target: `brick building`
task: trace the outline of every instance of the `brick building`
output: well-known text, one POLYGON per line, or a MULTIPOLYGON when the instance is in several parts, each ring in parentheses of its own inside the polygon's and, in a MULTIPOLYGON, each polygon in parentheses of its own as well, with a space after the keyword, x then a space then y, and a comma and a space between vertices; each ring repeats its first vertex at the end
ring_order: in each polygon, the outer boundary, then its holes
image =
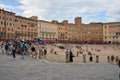
POLYGON ((85 40, 85 43, 103 43, 103 23, 92 23, 88 24, 83 24, 82 27, 81 34, 82 32, 82 37, 81 37, 84 42, 85 40))
POLYGON ((10 40, 21 39, 28 40, 32 40, 37 38, 38 31, 36 30, 38 30, 37 27, 38 29, 37 24, 37 20, 35 20, 33 19, 20 16, 16 16, 15 13, 7 11, 3 10, 5 9, 0 9, 0 40, 10 40))
POLYGON ((104 37, 103 35, 104 41, 104 42, 111 43, 120 43, 120 22, 111 22, 109 23, 105 23, 103 27, 103 31, 104 37))
POLYGON ((56 41, 58 37, 58 32, 57 28, 58 30, 58 25, 51 22, 40 20, 38 22, 38 38, 43 40, 45 42, 56 42, 56 41))
POLYGON ((23 40, 21 39, 28 40, 37 40, 38 38, 43 40, 45 42, 63 42, 80 43, 105 43, 103 42, 112 43, 120 43, 120 22, 102 23, 92 23, 86 24, 82 23, 82 19, 81 17, 77 17, 74 19, 74 23, 70 23, 66 20, 63 20, 63 22, 59 22, 55 20, 51 21, 51 22, 40 20, 39 21, 37 16, 33 16, 29 18, 24 17, 20 16, 17 16, 14 12, 10 12, 3 9, 0 9, 0 41, 7 40, 19 40, 17 39, 23 40))

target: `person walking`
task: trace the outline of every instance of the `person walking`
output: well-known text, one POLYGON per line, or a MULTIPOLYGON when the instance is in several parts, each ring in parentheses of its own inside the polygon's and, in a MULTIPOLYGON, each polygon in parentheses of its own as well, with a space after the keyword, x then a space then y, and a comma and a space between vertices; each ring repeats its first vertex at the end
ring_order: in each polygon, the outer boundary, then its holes
POLYGON ((111 58, 111 62, 114 63, 114 56, 112 54, 111 58))
POLYGON ((73 62, 73 57, 75 57, 72 51, 70 49, 70 62, 73 62))
POLYGON ((23 60, 24 58, 24 51, 25 45, 24 44, 24 40, 21 40, 19 44, 20 46, 20 53, 22 57, 23 60))
POLYGON ((52 55, 54 53, 54 49, 52 47, 50 51, 51 53, 52 55))
POLYGON ((39 43, 36 47, 36 55, 37 59, 39 59, 39 55, 40 57, 39 52, 40 46, 39 43))
POLYGON ((120 58, 118 62, 119 68, 120 66, 120 58))
POLYGON ((91 54, 89 58, 90 62, 94 61, 93 60, 93 58, 91 54))
POLYGON ((7 42, 5 46, 5 51, 8 56, 9 54, 9 47, 7 42))
POLYGON ((23 44, 22 49, 22 55, 21 53, 22 59, 24 59, 25 49, 25 44, 23 44))
POLYGON ((45 50, 44 45, 42 48, 42 56, 44 56, 45 50))
POLYGON ((44 51, 44 58, 46 58, 47 54, 47 48, 45 48, 44 51))
POLYGON ((77 58, 79 55, 79 51, 77 51, 77 58))
POLYGON ((2 52, 3 55, 5 52, 5 47, 3 43, 1 46, 2 52))
POLYGON ((39 59, 43 58, 42 57, 42 47, 40 45, 39 50, 39 59))
POLYGON ((16 51, 15 53, 16 50, 15 45, 13 45, 12 50, 12 55, 15 60, 16 57, 16 51))
POLYGON ((35 46, 32 46, 31 48, 32 54, 32 58, 36 58, 36 54, 35 51, 36 53, 35 46))

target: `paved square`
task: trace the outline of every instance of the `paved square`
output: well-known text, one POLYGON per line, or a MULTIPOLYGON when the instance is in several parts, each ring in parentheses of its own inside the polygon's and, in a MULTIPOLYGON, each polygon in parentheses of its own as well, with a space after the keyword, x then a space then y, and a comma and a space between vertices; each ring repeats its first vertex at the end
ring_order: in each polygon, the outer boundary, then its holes
POLYGON ((32 57, 25 56, 25 59, 22 60, 20 55, 17 55, 17 57, 15 61, 12 57, 13 56, 8 56, 4 54, 0 54, 0 80, 120 80, 119 77, 120 72, 120 68, 117 66, 112 64, 104 63, 98 63, 100 64, 92 63, 68 63, 70 64, 64 63, 49 63, 43 60, 38 60, 30 58, 32 57))

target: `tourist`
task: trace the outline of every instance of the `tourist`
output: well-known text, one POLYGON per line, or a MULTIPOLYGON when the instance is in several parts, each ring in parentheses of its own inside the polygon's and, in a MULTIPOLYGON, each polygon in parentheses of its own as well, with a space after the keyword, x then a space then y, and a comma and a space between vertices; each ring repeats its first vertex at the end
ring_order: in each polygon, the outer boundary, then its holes
POLYGON ((79 54, 79 51, 77 51, 77 58, 79 54))
POLYGON ((8 43, 6 43, 5 48, 6 54, 9 55, 9 50, 8 52, 9 48, 8 43))
POLYGON ((50 51, 51 53, 52 55, 54 53, 54 49, 52 47, 50 51))
POLYGON ((91 63, 93 60, 93 58, 91 54, 89 59, 91 63))
POLYGON ((114 63, 114 56, 112 54, 111 58, 111 62, 114 63))
POLYGON ((12 44, 9 44, 9 49, 8 47, 9 51, 8 54, 11 55, 12 54, 12 50, 13 46, 12 44))
POLYGON ((43 45, 42 50, 42 56, 44 56, 45 50, 43 45))
POLYGON ((12 49, 12 53, 14 60, 16 57, 16 51, 15 53, 16 49, 14 45, 13 45, 12 49))
POLYGON ((32 54, 32 58, 36 58, 36 53, 35 46, 32 46, 31 48, 32 54))
POLYGON ((39 50, 39 57, 41 60, 42 56, 41 58, 42 54, 42 49, 40 45, 39 50))
POLYGON ((90 51, 89 50, 88 55, 92 55, 90 51))
POLYGON ((2 48, 4 44, 2 44, 4 43, 0 44, 1 50, 2 48))
POLYGON ((23 44, 22 49, 22 55, 21 53, 22 59, 24 59, 25 49, 25 44, 23 44))
POLYGON ((36 48, 36 52, 37 56, 36 54, 37 59, 39 59, 39 55, 40 57, 39 52, 40 46, 41 45, 37 44, 36 48))
POLYGON ((20 43, 20 53, 22 57, 23 60, 24 58, 24 51, 25 49, 24 40, 21 40, 20 43))
POLYGON ((44 48, 44 58, 46 58, 47 52, 47 48, 48 47, 44 48))
POLYGON ((108 63, 110 63, 110 56, 107 56, 108 63))
POLYGON ((2 43, 1 47, 2 51, 2 55, 3 54, 5 53, 5 47, 3 43, 2 43))
POLYGON ((70 49, 70 62, 73 62, 73 57, 75 57, 72 51, 70 49))

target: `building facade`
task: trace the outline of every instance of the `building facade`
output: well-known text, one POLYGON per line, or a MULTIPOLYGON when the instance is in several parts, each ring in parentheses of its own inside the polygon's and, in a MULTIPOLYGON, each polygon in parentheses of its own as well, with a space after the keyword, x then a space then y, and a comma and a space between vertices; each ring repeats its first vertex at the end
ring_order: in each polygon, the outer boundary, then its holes
POLYGON ((104 42, 111 43, 120 43, 120 22, 112 22, 110 23, 105 23, 103 27, 103 31, 104 37, 103 35, 104 41, 104 42))
POLYGON ((36 39, 38 35, 37 35, 38 33, 37 20, 35 20, 33 19, 20 16, 16 16, 15 13, 7 11, 3 10, 5 9, 0 9, 0 40, 14 40, 18 39, 16 40, 21 39, 28 40, 32 40, 36 39))
POLYGON ((82 38, 81 36, 82 41, 84 41, 86 43, 103 43, 103 24, 101 23, 91 23, 89 24, 84 24, 83 23, 81 32, 82 34, 82 38))
POLYGON ((66 20, 61 21, 63 22, 59 22, 55 20, 54 20, 50 22, 42 20, 38 20, 38 18, 37 16, 33 16, 29 18, 24 17, 20 16, 17 16, 14 12, 10 12, 3 9, 0 9, 0 41, 7 40, 23 40, 21 39, 28 40, 35 40, 40 39, 44 41, 45 42, 62 42, 79 43, 114 43, 120 43, 120 22, 102 23, 94 23, 84 24, 82 23, 82 19, 81 17, 77 17, 74 19, 74 23, 70 23, 66 20))
POLYGON ((45 42, 56 42, 56 41, 58 38, 58 32, 57 28, 58 30, 58 25, 55 24, 51 22, 40 20, 38 22, 38 38, 44 41, 45 42))
POLYGON ((66 20, 62 21, 64 22, 58 23, 57 22, 58 28, 58 37, 57 41, 60 42, 66 42, 68 40, 67 35, 67 30, 68 32, 67 27, 68 21, 66 20))

